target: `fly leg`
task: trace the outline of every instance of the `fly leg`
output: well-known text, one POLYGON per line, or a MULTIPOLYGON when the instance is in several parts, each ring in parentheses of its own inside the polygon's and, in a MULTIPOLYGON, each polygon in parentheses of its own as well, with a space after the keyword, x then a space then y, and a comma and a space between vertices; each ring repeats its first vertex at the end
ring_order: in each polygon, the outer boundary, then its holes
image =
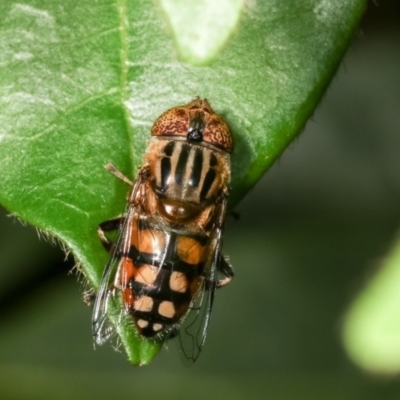
POLYGON ((217 266, 218 273, 219 272, 226 277, 222 279, 221 279, 216 282, 216 287, 217 289, 222 287, 225 286, 231 282, 234 276, 234 272, 232 267, 221 254, 220 261, 217 266))
MULTIPOLYGON (((114 248, 113 242, 106 237, 105 232, 109 232, 114 231, 120 228, 124 222, 124 217, 120 216, 111 220, 105 221, 100 224, 97 229, 98 235, 103 246, 108 252, 112 252, 114 248)), ((89 307, 93 306, 96 296, 93 289, 88 291, 83 294, 83 300, 89 307)))
POLYGON ((225 259, 221 254, 220 259, 216 267, 218 273, 222 274, 225 277, 222 279, 216 280, 218 281, 209 280, 205 282, 205 289, 208 290, 213 290, 218 289, 229 284, 232 280, 234 276, 234 272, 232 267, 225 259))
POLYGON ((105 232, 110 232, 118 230, 122 227, 125 221, 125 217, 123 216, 119 216, 119 217, 109 220, 103 222, 98 225, 97 231, 98 235, 103 246, 108 252, 112 252, 114 243, 108 238, 106 237, 105 232))

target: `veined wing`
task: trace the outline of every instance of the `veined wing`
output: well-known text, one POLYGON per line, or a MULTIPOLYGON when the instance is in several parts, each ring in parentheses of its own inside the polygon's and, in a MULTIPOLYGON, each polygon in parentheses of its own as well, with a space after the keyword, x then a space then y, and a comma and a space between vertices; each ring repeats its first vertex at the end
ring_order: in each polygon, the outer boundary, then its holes
MULTIPOLYGON (((123 222, 119 229, 116 241, 113 245, 110 258, 104 269, 100 284, 97 293, 92 316, 92 331, 95 343, 101 345, 108 341, 115 333, 115 329, 108 316, 110 302, 112 302, 118 307, 122 307, 117 302, 118 289, 115 285, 122 259, 122 255, 126 253, 129 249, 131 237, 131 227, 134 216, 140 205, 135 203, 127 204, 123 217, 123 222)), ((135 198, 143 183, 138 180, 133 186, 130 198, 135 198)))
MULTIPOLYGON (((196 295, 192 300, 189 310, 180 327, 178 338, 182 353, 184 363, 189 364, 193 363, 199 356, 205 341, 212 311, 215 291, 217 287, 218 275, 217 267, 220 262, 222 242, 222 223, 221 226, 214 229, 211 235, 211 243, 209 249, 209 255, 206 260, 204 265, 203 278, 202 283, 196 295)), ((226 199, 223 199, 219 211, 218 220, 222 221, 225 215, 226 203, 226 199)))

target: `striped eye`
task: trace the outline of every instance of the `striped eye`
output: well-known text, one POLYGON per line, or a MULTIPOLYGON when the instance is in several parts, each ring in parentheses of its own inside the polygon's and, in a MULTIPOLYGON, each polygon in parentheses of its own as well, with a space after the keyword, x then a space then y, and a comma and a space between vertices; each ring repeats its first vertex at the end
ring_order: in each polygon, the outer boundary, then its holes
POLYGON ((207 100, 202 100, 198 98, 184 106, 175 107, 166 111, 157 119, 152 128, 151 132, 152 136, 160 136, 173 137, 175 136, 186 137, 187 141, 193 143, 205 142, 229 153, 233 151, 233 139, 228 126, 224 120, 217 114, 213 110, 207 100))

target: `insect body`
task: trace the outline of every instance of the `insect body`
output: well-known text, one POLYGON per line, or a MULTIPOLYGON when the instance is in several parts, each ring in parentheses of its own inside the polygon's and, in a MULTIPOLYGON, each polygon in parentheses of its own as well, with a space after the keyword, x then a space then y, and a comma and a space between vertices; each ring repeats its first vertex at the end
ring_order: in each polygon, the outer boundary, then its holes
MULTIPOLYGON (((93 312, 93 332, 96 344, 103 344, 114 333, 106 315, 109 301, 122 301, 126 312, 132 316, 139 334, 145 338, 163 340, 179 334, 183 350, 187 358, 194 360, 198 355, 204 342, 209 321, 215 289, 230 283, 234 272, 221 254, 222 234, 226 211, 230 173, 230 154, 233 149, 232 136, 226 123, 212 109, 207 100, 197 99, 186 105, 168 110, 157 119, 151 131, 152 136, 144 157, 144 162, 132 187, 126 211, 122 217, 99 224, 99 235, 105 247, 112 252, 112 256, 104 271, 93 312), (109 241, 104 232, 119 229, 119 235, 115 244, 109 241), (218 274, 222 274, 224 279, 218 279, 218 274)), ((109 167, 114 174, 129 182, 113 167, 109 167)))

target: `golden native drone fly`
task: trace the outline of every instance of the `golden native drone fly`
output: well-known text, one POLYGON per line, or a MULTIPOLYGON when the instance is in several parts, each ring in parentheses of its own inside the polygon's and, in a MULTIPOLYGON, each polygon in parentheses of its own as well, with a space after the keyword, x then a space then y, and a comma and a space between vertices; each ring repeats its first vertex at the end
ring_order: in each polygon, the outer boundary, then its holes
POLYGON ((211 107, 207 100, 196 99, 188 104, 170 109, 161 115, 152 126, 150 141, 136 179, 133 184, 111 165, 106 168, 132 186, 124 216, 99 224, 98 232, 102 243, 113 255, 105 268, 94 306, 92 322, 95 343, 101 345, 115 333, 107 318, 107 309, 110 301, 123 303, 126 313, 131 316, 140 335, 149 339, 163 340, 179 335, 183 351, 187 358, 194 361, 198 356, 204 343, 211 312, 215 290, 229 283, 233 277, 233 270, 221 253, 222 235, 226 211, 230 173, 230 154, 233 149, 233 140, 228 125, 211 107), (113 243, 105 237, 105 232, 119 230, 117 242, 113 243), (218 274, 223 275, 223 279, 218 279, 218 274))

